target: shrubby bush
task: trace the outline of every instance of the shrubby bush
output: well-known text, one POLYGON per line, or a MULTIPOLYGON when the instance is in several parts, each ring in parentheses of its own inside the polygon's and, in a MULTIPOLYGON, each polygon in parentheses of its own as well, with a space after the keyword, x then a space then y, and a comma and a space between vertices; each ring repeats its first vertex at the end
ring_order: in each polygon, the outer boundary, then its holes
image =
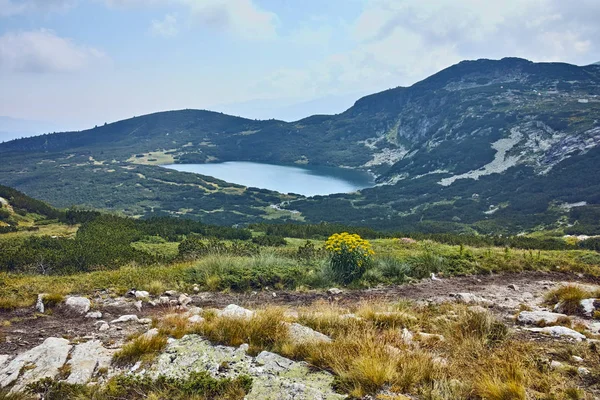
POLYGON ((370 243, 356 234, 350 234, 344 231, 343 233, 331 235, 327 241, 325 247, 330 253, 331 257, 330 262, 331 268, 336 280, 341 283, 347 284, 361 277, 370 265, 374 254, 370 243))

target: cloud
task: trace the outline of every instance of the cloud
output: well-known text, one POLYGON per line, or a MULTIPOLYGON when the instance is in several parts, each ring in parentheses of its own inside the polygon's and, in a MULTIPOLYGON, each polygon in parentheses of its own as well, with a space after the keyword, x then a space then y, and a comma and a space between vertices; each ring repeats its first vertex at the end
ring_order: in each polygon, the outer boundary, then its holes
POLYGON ((166 14, 163 20, 153 20, 151 26, 151 31, 156 35, 166 37, 174 37, 179 33, 179 29, 176 16, 173 14, 166 14))
MULTIPOLYGON (((107 5, 114 7, 141 7, 174 6, 184 7, 190 16, 190 25, 197 26, 227 33, 250 40, 262 40, 275 38, 278 19, 275 13, 262 9, 252 0, 104 0, 107 5)), ((152 25, 153 29, 157 21, 153 21, 152 25)))
POLYGON ((57 36, 52 30, 40 29, 41 30, 12 33, 7 33, 0 37, 0 69, 15 72, 43 73, 48 72, 70 72, 80 70, 95 61, 105 59, 105 55, 97 49, 75 44, 70 39, 57 36))
POLYGON ((74 5, 75 0, 0 0, 0 17, 6 17, 23 14, 31 12, 46 12, 67 9, 74 5))

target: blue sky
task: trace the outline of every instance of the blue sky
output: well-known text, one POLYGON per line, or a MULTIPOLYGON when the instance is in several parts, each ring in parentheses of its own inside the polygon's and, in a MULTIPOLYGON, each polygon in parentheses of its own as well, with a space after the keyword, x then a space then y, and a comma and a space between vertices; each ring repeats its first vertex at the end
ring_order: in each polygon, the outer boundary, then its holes
POLYGON ((161 110, 187 108, 205 108, 256 118, 296 119, 316 112, 328 113, 341 112, 362 95, 401 85, 409 85, 463 59, 490 58, 517 56, 539 61, 563 61, 582 65, 600 61, 600 0, 505 0, 501 2, 486 0, 0 0, 0 116, 46 121, 66 127, 79 128, 161 110))

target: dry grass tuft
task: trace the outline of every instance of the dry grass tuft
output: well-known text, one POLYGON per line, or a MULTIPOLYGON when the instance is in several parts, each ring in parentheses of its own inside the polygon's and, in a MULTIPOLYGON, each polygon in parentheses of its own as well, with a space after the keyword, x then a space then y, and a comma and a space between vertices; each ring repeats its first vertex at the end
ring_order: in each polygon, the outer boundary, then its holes
POLYGON ((594 294, 576 285, 565 285, 546 293, 545 300, 548 304, 553 305, 560 303, 562 312, 568 314, 576 314, 581 312, 581 307, 580 302, 584 299, 594 297, 594 294))
POLYGON ((167 337, 161 334, 150 337, 142 335, 126 344, 117 352, 113 356, 113 364, 120 366, 125 366, 132 365, 139 361, 146 362, 150 362, 157 354, 163 350, 167 343, 167 337))

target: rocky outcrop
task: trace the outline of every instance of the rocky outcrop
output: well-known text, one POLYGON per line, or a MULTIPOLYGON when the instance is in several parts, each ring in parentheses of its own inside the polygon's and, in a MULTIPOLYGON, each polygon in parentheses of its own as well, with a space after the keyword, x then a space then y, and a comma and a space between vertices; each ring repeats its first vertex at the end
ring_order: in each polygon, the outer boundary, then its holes
POLYGON ((75 346, 71 354, 71 359, 67 362, 71 368, 71 372, 66 381, 72 384, 84 384, 90 381, 93 375, 98 369, 109 368, 114 350, 110 350, 103 347, 101 341, 93 340, 75 346))
POLYGON ((0 371, 0 389, 14 384, 11 391, 16 392, 22 391, 29 383, 32 383, 44 378, 55 378, 59 373, 60 369, 65 363, 72 347, 67 339, 51 337, 45 340, 42 344, 27 351, 17 356, 4 367, 0 371))
POLYGON ((253 380, 252 388, 246 397, 247 400, 291 400, 314 399, 333 400, 346 398, 332 390, 333 376, 325 372, 312 372, 306 363, 293 361, 269 352, 262 352, 255 359, 246 353, 247 345, 243 345, 238 348, 223 346, 214 346, 207 341, 196 335, 187 335, 181 339, 172 341, 151 367, 149 372, 151 376, 157 377, 161 375, 169 377, 184 378, 194 371, 207 371, 211 376, 221 378, 234 378, 241 375, 249 375, 253 380), (227 368, 221 367, 227 364, 227 368))

